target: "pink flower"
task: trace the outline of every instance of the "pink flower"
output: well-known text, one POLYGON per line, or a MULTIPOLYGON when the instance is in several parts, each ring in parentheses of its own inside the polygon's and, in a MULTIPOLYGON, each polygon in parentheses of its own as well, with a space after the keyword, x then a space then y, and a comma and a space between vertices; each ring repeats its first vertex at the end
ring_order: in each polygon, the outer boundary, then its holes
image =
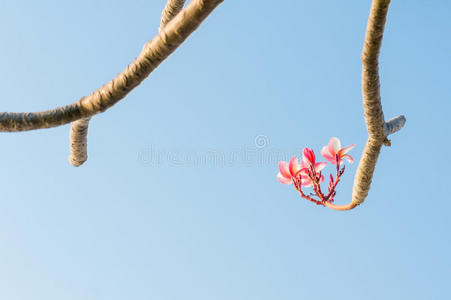
POLYGON ((311 185, 311 181, 309 178, 306 170, 308 166, 303 159, 300 164, 296 156, 293 156, 290 160, 290 162, 280 161, 279 164, 279 172, 277 177, 280 182, 284 184, 293 184, 293 179, 300 176, 301 180, 301 185, 307 186, 311 185))
POLYGON ((304 148, 302 162, 304 162, 305 167, 309 167, 310 165, 315 167, 315 171, 318 167, 320 171, 322 169, 326 166, 327 163, 323 162, 319 163, 316 163, 316 158, 314 152, 311 148, 304 148))
POLYGON ((303 158, 302 160, 311 165, 314 165, 316 160, 316 158, 313 150, 309 148, 304 148, 303 153, 303 158))
POLYGON ((300 167, 298 160, 296 156, 293 156, 290 161, 291 162, 281 161, 279 163, 279 172, 277 176, 278 179, 281 183, 286 184, 292 184, 293 182, 293 177, 296 177, 301 168, 300 167))
MULTIPOLYGON (((316 158, 314 153, 312 149, 308 148, 304 148, 303 153, 303 157, 300 166, 301 177, 302 181, 302 185, 308 187, 313 185, 313 183, 311 179, 308 175, 308 170, 310 170, 310 167, 313 166, 316 173, 319 174, 320 171, 325 167, 327 163, 326 162, 322 162, 316 163, 316 158)), ((322 174, 319 181, 322 182, 324 181, 324 177, 322 174)))
POLYGON ((355 144, 342 148, 341 149, 341 144, 339 139, 333 136, 330 140, 328 145, 323 147, 321 151, 322 156, 332 164, 336 164, 337 163, 336 158, 337 155, 338 157, 338 163, 340 166, 343 162, 343 158, 347 160, 349 163, 353 163, 353 159, 350 155, 346 154, 348 152, 355 147, 355 144))

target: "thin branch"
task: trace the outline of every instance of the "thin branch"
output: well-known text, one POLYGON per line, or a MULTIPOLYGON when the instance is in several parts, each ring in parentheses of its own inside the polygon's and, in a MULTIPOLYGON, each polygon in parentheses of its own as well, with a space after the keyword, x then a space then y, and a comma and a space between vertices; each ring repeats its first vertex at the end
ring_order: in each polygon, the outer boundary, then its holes
POLYGON ((73 122, 82 118, 87 118, 99 113, 104 112, 126 96, 131 90, 137 86, 165 59, 181 45, 185 40, 201 23, 223 0, 194 0, 187 5, 185 9, 174 18, 161 32, 145 45, 142 51, 136 59, 123 71, 112 80, 88 96, 84 97, 72 104, 51 110, 39 112, 15 113, 6 112, 0 113, 0 131, 7 132, 13 132, 54 127, 73 122))
POLYGON ((400 116, 395 118, 386 123, 384 117, 381 103, 378 61, 390 0, 373 0, 367 26, 366 34, 362 54, 362 88, 364 113, 367 129, 369 136, 363 151, 354 180, 352 196, 352 200, 349 204, 343 205, 337 205, 330 203, 325 203, 327 207, 337 210, 346 210, 353 209, 364 201, 368 194, 377 161, 382 145, 390 143, 387 138, 388 135, 401 129, 405 122, 405 116, 400 116))
POLYGON ((325 201, 324 206, 335 210, 343 211, 346 210, 350 210, 356 207, 358 205, 353 202, 351 202, 345 205, 337 205, 330 202, 326 202, 325 201))
MULTIPOLYGON (((89 123, 89 118, 83 118, 72 123, 70 134, 70 151, 69 162, 74 166, 81 166, 87 159, 87 138, 89 123)), ((182 9, 186 0, 168 0, 162 12, 161 21, 159 29, 159 33, 164 28, 166 24, 174 18, 182 9)))
POLYGON ((296 190, 298 191, 301 197, 316 204, 317 205, 322 205, 322 201, 317 200, 309 196, 304 194, 302 190, 302 182, 300 177, 296 178, 293 178, 293 182, 296 190))
POLYGON ((72 123, 72 126, 70 132, 70 148, 71 152, 69 158, 69 162, 74 166, 81 166, 87 159, 87 137, 90 118, 83 118, 72 123))
POLYGON ((159 30, 160 31, 164 28, 167 23, 168 23, 182 10, 186 0, 168 0, 162 12, 160 25, 159 30))
POLYGON ((405 124, 406 120, 405 116, 401 115, 396 117, 395 117, 388 121, 384 123, 384 132, 386 136, 395 133, 400 130, 402 129, 405 124))

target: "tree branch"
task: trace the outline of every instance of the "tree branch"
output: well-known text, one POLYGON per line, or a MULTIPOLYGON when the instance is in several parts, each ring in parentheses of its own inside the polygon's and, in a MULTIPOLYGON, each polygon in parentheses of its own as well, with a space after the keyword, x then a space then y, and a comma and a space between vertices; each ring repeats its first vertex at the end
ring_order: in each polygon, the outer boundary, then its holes
POLYGON ((74 166, 81 166, 87 159, 87 137, 90 118, 83 118, 72 123, 72 126, 70 132, 70 148, 71 152, 69 158, 69 162, 74 166))
MULTIPOLYGON (((81 166, 87 159, 87 138, 89 123, 90 118, 83 118, 72 123, 70 134, 70 149, 69 162, 74 166, 81 166)), ((174 18, 182 9, 186 0, 168 0, 162 12, 161 21, 160 23, 159 32, 164 28, 166 24, 174 18)))
POLYGON ((373 0, 368 21, 363 50, 362 53, 362 88, 364 115, 369 136, 363 151, 354 180, 352 199, 350 203, 345 205, 336 205, 331 203, 327 203, 327 207, 337 210, 347 210, 352 209, 359 205, 364 201, 368 194, 378 157, 383 144, 390 145, 387 136, 401 129, 405 123, 406 120, 404 116, 399 116, 385 123, 381 102, 378 61, 390 0, 373 0))
POLYGON ((0 131, 7 132, 14 132, 55 127, 65 124, 103 112, 111 107, 126 96, 131 90, 137 86, 165 59, 181 45, 185 40, 201 23, 223 0, 194 0, 189 3, 185 9, 174 18, 173 22, 171 22, 150 41, 146 43, 142 51, 136 59, 124 70, 113 79, 88 96, 82 98, 76 102, 69 105, 46 111, 38 112, 16 113, 6 112, 0 113, 0 131))
POLYGON ((168 0, 168 1, 164 8, 162 12, 160 25, 159 30, 160 31, 164 28, 166 24, 170 22, 182 9, 186 0, 168 0))

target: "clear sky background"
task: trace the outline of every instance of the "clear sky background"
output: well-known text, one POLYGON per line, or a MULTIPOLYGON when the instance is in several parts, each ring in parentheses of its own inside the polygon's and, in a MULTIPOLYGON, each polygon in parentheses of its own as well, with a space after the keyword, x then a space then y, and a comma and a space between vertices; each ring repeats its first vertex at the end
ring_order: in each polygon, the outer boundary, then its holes
MULTIPOLYGON (((351 152, 357 162, 349 166, 338 189, 337 204, 350 202, 353 178, 367 135, 364 124, 360 84, 361 68, 360 55, 371 1, 226 1, 214 11, 201 27, 140 86, 109 111, 94 118, 89 129, 89 162, 77 169, 67 163, 69 126, 22 133, 1 133, 0 264, 0 300, 83 300, 106 299, 162 300, 385 299, 450 299, 449 282, 451 275, 450 201, 450 135, 451 3, 447 1, 392 1, 380 60, 383 108, 387 119, 403 113, 408 118, 404 129, 391 137, 393 147, 383 147, 366 203, 350 212, 335 212, 300 199, 294 189, 276 181, 277 161, 299 154, 304 146, 318 151, 335 135, 346 145, 357 144, 351 152)), ((2 94, 0 111, 39 111, 71 103, 102 85, 122 70, 157 32, 163 1, 49 1, 1 0, 0 5, 0 83, 2 94)))

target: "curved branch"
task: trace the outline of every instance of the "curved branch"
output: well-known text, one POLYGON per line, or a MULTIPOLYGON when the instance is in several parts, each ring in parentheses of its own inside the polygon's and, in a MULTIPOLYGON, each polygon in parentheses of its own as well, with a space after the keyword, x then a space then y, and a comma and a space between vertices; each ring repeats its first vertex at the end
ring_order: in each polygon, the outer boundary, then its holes
POLYGON ((356 207, 358 205, 353 202, 351 202, 345 205, 337 205, 330 202, 324 202, 324 206, 325 206, 332 209, 342 211, 346 210, 350 210, 356 207))
MULTIPOLYGON (((69 162, 74 166, 81 166, 87 159, 87 138, 89 123, 90 118, 83 118, 72 123, 70 134, 70 151, 69 162)), ((164 28, 166 24, 174 18, 182 9, 186 0, 168 0, 162 12, 161 20, 159 30, 159 32, 164 28)))
POLYGON ((90 117, 94 115, 105 111, 122 99, 134 88, 138 85, 165 59, 179 46, 185 41, 185 40, 201 23, 223 0, 194 0, 187 5, 187 7, 180 13, 157 35, 150 42, 146 43, 142 51, 136 59, 124 70, 113 79, 88 96, 84 97, 72 104, 51 110, 39 112, 15 113, 6 112, 0 113, 0 131, 7 132, 13 132, 55 127, 81 119, 90 117))
POLYGON ((401 129, 405 123, 406 120, 404 116, 399 116, 385 123, 381 102, 378 61, 390 0, 373 0, 368 21, 363 50, 362 53, 362 87, 364 114, 367 129, 369 136, 363 151, 354 180, 351 203, 344 205, 337 205, 330 203, 325 203, 327 207, 337 210, 350 210, 361 204, 367 196, 369 191, 374 171, 381 148, 383 144, 390 145, 387 136, 401 129))

